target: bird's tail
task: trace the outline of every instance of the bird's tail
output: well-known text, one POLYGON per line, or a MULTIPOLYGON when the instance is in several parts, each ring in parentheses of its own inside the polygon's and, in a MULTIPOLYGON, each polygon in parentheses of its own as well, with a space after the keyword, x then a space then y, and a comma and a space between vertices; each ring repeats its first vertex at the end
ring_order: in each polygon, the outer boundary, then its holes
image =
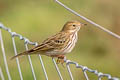
POLYGON ((32 49, 27 51, 26 51, 18 54, 12 57, 11 60, 12 60, 18 57, 25 55, 29 55, 35 51, 32 49))

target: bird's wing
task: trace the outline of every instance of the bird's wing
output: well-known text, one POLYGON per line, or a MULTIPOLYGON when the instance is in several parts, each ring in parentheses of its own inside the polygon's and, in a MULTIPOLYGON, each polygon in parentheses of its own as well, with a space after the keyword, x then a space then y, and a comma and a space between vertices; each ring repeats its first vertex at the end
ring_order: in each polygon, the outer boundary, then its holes
POLYGON ((13 59, 20 56, 24 55, 28 55, 29 53, 29 55, 35 52, 38 52, 41 51, 39 52, 44 51, 42 52, 46 51, 44 52, 55 50, 59 50, 65 46, 65 45, 69 40, 68 36, 69 37, 70 36, 64 33, 61 32, 57 34, 48 38, 41 43, 41 44, 27 51, 21 53, 17 55, 12 57, 11 59, 13 59))
POLYGON ((48 38, 45 40, 39 45, 32 49, 32 50, 37 51, 48 51, 56 49, 60 49, 64 47, 65 44, 68 40, 69 35, 68 35, 64 33, 61 32, 57 34, 48 38))

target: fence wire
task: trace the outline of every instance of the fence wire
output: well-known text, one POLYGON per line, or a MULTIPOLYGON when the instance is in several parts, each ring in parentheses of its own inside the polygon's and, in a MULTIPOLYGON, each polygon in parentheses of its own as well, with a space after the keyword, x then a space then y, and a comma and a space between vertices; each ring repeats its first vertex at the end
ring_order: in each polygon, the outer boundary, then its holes
POLYGON ((120 36, 105 28, 98 24, 87 18, 81 15, 67 6, 63 4, 63 3, 58 0, 55 0, 58 4, 62 6, 69 11, 79 17, 91 24, 100 29, 104 31, 105 32, 106 32, 111 35, 119 39, 120 39, 120 36))
MULTIPOLYGON (((72 64, 76 66, 76 68, 81 68, 84 74, 86 80, 89 80, 89 78, 87 74, 87 72, 89 72, 94 73, 97 77, 98 75, 98 80, 100 80, 104 77, 107 77, 108 80, 120 80, 119 78, 113 77, 109 74, 105 74, 101 72, 96 71, 98 70, 93 70, 85 66, 81 65, 80 65, 76 62, 68 60, 65 60, 65 61, 69 75, 71 79, 72 80, 74 80, 70 67, 71 63, 72 64)), ((18 37, 20 40, 24 40, 26 50, 28 50, 28 44, 36 46, 39 44, 36 42, 32 42, 28 39, 27 38, 22 36, 22 35, 15 33, 17 32, 12 32, 11 29, 10 29, 6 27, 1 23, 0 24, 0 28, 10 33, 12 37, 13 46, 15 55, 17 55, 17 51, 15 42, 14 37, 18 37)), ((88 22, 94 25, 100 29, 102 29, 104 31, 117 38, 120 39, 120 36, 116 34, 101 26, 97 24, 83 16, 79 14, 62 3, 60 1, 56 0, 55 0, 56 2, 72 13, 78 16, 88 22)), ((5 53, 4 44, 3 42, 1 30, 0 31, 0 40, 3 56, 3 58, 5 66, 6 71, 8 78, 8 80, 12 80, 11 77, 8 67, 7 61, 5 53)), ((31 71, 33 75, 34 80, 37 80, 36 75, 34 71, 34 66, 33 68, 32 61, 30 55, 28 55, 28 58, 31 69, 31 71)), ((43 62, 41 55, 39 55, 40 62, 46 79, 47 80, 49 79, 47 74, 46 69, 43 62)), ((63 77, 61 73, 57 64, 56 63, 55 59, 53 58, 52 60, 56 69, 57 73, 58 73, 59 77, 60 80, 63 80, 63 77)), ((19 60, 20 59, 16 58, 17 65, 19 73, 20 79, 23 80, 24 80, 22 74, 19 62, 19 60)), ((2 79, 3 80, 4 80, 4 78, 1 68, 0 69, 0 75, 2 79)))
MULTIPOLYGON (((100 80, 104 77, 107 77, 108 79, 109 80, 120 80, 119 78, 113 77, 109 74, 105 74, 97 71, 98 70, 93 70, 89 68, 88 68, 85 66, 80 65, 76 62, 71 61, 69 60, 65 60, 65 61, 69 75, 71 79, 72 80, 74 80, 70 67, 71 64, 73 64, 77 67, 75 68, 81 68, 83 72, 86 79, 87 80, 89 80, 87 73, 86 73, 87 71, 93 73, 98 76, 98 80, 100 80)), ((30 40, 26 38, 21 35, 11 31, 12 30, 6 27, 2 24, 0 24, 0 28, 7 31, 11 34, 12 38, 13 44, 15 55, 17 55, 17 49, 16 49, 14 37, 18 37, 21 39, 19 40, 24 40, 25 44, 26 50, 28 50, 28 48, 27 44, 29 44, 37 46, 38 44, 35 42, 28 41, 30 40)), ((6 72, 9 80, 12 80, 10 74, 8 67, 7 60, 6 58, 4 46, 2 36, 1 29, 0 32, 0 39, 3 56, 4 62, 6 68, 6 72)), ((46 80, 48 80, 48 78, 46 70, 41 56, 39 55, 40 60, 42 67, 46 80)), ((63 78, 58 66, 57 65, 55 61, 55 59, 52 59, 53 62, 55 66, 57 72, 59 76, 60 80, 63 80, 63 78)), ((33 75, 34 80, 37 80, 36 77, 33 66, 32 65, 32 61, 29 55, 28 56, 29 62, 31 67, 31 71, 33 75)), ((17 57, 16 62, 17 60, 18 69, 20 77, 21 80, 23 80, 22 74, 19 62, 19 60, 17 57)))
MULTIPOLYGON (((7 75, 8 75, 8 79, 11 80, 11 78, 8 67, 6 56, 4 46, 2 36, 1 29, 0 32, 0 39, 1 47, 3 55, 4 62, 7 75)), ((0 24, 0 26, 1 26, 1 25, 0 24)))
MULTIPOLYGON (((18 37, 21 39, 19 40, 24 40, 26 48, 26 51, 28 49, 27 44, 29 44, 37 46, 37 43, 35 42, 28 41, 30 40, 26 38, 21 35, 11 31, 12 30, 6 27, 2 25, 4 24, 0 24, 0 28, 1 28, 7 31, 11 34, 12 38, 13 46, 15 55, 17 55, 17 51, 15 43, 14 37, 18 37)), ((4 46, 1 32, 0 30, 0 35, 1 45, 3 53, 4 61, 7 73, 8 77, 9 80, 11 80, 11 78, 8 67, 6 58, 5 53, 4 47, 2 46, 4 46)), ((16 57, 17 66, 18 64, 18 69, 20 77, 21 80, 23 80, 23 78, 20 66, 19 61, 18 57, 17 59, 16 57)), ((34 79, 35 80, 36 80, 36 76, 33 68, 31 59, 29 55, 28 56, 28 57, 31 68, 34 79)), ((41 57, 39 54, 41 64, 45 75, 46 80, 48 80, 48 78, 43 62, 41 57)))
POLYGON ((1 80, 5 80, 3 74, 1 67, 0 68, 0 74, 1 80))

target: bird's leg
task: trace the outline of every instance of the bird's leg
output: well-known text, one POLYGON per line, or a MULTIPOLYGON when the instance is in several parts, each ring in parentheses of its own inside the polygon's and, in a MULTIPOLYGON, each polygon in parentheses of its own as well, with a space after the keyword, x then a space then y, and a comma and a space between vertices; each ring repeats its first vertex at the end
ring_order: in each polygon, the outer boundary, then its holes
POLYGON ((57 60, 57 64, 61 63, 62 64, 65 62, 63 61, 67 58, 63 55, 51 55, 50 57, 54 58, 55 57, 59 58, 57 60))
POLYGON ((61 63, 62 65, 64 62, 65 56, 63 55, 58 55, 57 64, 61 63))

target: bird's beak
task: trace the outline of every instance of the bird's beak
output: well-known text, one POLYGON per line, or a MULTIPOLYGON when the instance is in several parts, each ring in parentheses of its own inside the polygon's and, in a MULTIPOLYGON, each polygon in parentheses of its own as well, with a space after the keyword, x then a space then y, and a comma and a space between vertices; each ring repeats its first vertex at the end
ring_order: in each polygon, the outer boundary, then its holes
POLYGON ((81 24, 82 26, 86 26, 88 24, 82 23, 81 24))

